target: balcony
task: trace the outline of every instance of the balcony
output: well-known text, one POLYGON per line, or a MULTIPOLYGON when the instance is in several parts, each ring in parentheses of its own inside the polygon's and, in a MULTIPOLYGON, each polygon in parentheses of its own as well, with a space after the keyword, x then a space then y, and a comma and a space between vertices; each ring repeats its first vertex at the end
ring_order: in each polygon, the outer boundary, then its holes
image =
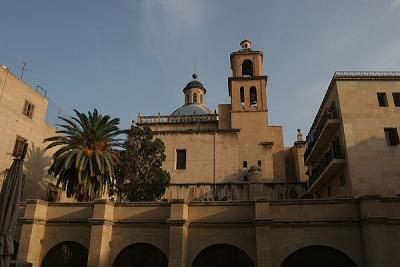
POLYGON ((311 193, 315 192, 319 190, 333 177, 337 174, 343 169, 346 163, 345 156, 342 147, 338 145, 334 145, 329 151, 324 154, 322 159, 317 166, 313 170, 308 182, 308 188, 307 192, 311 193))
POLYGON ((340 126, 341 122, 336 110, 331 108, 328 112, 327 109, 323 114, 317 126, 314 131, 307 136, 308 144, 307 149, 304 154, 304 158, 306 165, 317 160, 319 155, 324 151, 331 141, 340 126))

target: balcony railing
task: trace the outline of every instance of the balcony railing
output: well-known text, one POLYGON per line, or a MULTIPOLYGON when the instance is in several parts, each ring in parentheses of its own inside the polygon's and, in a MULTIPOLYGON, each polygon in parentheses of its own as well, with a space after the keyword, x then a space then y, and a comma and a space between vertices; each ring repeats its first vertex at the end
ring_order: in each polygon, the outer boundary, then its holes
POLYGON ((199 115, 193 114, 195 115, 189 115, 167 116, 141 116, 139 115, 137 119, 137 123, 142 124, 147 124, 164 123, 168 124, 169 123, 177 123, 204 122, 214 122, 218 121, 218 114, 205 114, 199 115))
POLYGON ((304 159, 307 161, 316 144, 329 120, 332 120, 339 119, 339 117, 336 110, 331 108, 329 111, 325 110, 314 131, 312 131, 308 134, 307 139, 307 144, 308 142, 307 148, 304 154, 304 159))
POLYGON ((313 186, 316 181, 324 174, 329 167, 333 160, 340 159, 344 159, 345 157, 343 150, 344 151, 342 147, 338 145, 334 145, 336 146, 332 146, 330 150, 324 154, 323 158, 322 159, 317 166, 313 170, 308 182, 308 186, 309 188, 313 186))

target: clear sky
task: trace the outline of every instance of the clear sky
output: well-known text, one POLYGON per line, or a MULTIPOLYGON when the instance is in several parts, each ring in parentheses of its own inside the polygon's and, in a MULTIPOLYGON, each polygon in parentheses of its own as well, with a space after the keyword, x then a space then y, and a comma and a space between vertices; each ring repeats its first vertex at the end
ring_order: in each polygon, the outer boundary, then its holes
POLYGON ((51 101, 61 106, 71 115, 74 108, 84 113, 96 107, 100 112, 120 117, 123 127, 129 127, 131 120, 136 118, 138 112, 145 115, 169 114, 185 102, 182 91, 196 67, 199 79, 207 89, 206 104, 214 110, 219 103, 228 103, 227 77, 231 75, 228 54, 239 49, 239 42, 246 38, 252 40, 253 48, 264 52, 265 71, 268 76, 268 88, 270 124, 284 126, 285 143, 290 146, 295 139, 297 127, 303 129, 303 134, 307 133, 334 71, 339 70, 400 70, 400 0, 277 0, 273 1, 227 0, 67 0, 3 0, 0 6, 0 63, 20 74, 20 60, 26 61, 31 72, 24 73, 24 79, 34 87, 38 84, 47 90, 51 101))

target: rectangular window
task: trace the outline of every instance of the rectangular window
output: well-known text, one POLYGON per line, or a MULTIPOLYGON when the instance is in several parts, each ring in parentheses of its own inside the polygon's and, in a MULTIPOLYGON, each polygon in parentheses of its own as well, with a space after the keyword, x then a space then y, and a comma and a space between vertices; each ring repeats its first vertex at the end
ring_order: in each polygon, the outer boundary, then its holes
POLYGON ((400 107, 400 93, 392 93, 394 104, 396 107, 400 107))
POLYGON ((27 140, 19 136, 17 136, 16 141, 14 146, 13 155, 15 157, 22 157, 25 152, 25 147, 27 143, 27 140))
POLYGON ((33 116, 33 114, 35 106, 30 102, 26 100, 25 101, 24 107, 23 114, 29 117, 30 118, 34 117, 33 116))
POLYGON ((380 107, 387 107, 388 105, 388 103, 386 93, 377 93, 378 102, 380 107))
POLYGON ((399 136, 396 128, 384 128, 385 138, 388 146, 395 146, 399 144, 399 136))
POLYGON ((182 170, 186 169, 186 150, 184 149, 177 149, 176 152, 176 169, 178 170, 182 170))

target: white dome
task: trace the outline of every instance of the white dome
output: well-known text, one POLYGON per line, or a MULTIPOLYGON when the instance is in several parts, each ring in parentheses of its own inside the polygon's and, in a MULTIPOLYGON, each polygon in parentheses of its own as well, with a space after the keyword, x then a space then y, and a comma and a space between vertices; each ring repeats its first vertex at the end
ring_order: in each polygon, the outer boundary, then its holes
POLYGON ((185 115, 199 115, 212 114, 212 112, 210 109, 203 105, 195 104, 188 104, 182 106, 176 110, 171 114, 172 116, 185 115))

